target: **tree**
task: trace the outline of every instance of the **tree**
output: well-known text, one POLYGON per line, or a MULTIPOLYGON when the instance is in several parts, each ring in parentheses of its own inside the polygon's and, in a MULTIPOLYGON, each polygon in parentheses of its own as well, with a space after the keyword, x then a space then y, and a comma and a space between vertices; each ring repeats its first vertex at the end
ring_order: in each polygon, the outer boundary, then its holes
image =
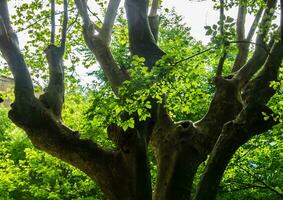
MULTIPOLYGON (((142 110, 126 110, 118 112, 122 122, 109 124, 107 130, 109 137, 117 147, 115 150, 108 150, 99 146, 93 141, 80 138, 80 134, 63 125, 61 113, 64 100, 64 53, 66 49, 68 26, 68 0, 63 1, 64 7, 60 42, 56 44, 55 17, 55 0, 51 1, 51 19, 50 44, 45 50, 49 68, 49 83, 44 94, 36 99, 31 77, 24 58, 20 51, 17 37, 12 28, 6 0, 0 0, 0 49, 12 72, 15 80, 15 100, 8 115, 15 124, 25 130, 28 136, 36 147, 80 169, 96 181, 108 199, 154 199, 158 200, 169 199, 191 199, 192 185, 198 167, 209 157, 205 169, 194 196, 195 200, 216 199, 217 189, 226 167, 237 149, 253 137, 271 129, 278 121, 273 112, 266 104, 275 93, 275 88, 270 86, 270 82, 277 80, 283 56, 282 29, 282 8, 280 27, 274 31, 272 24, 278 2, 276 0, 256 1, 258 9, 250 11, 256 13, 255 20, 247 36, 245 36, 245 18, 250 5, 250 1, 240 1, 224 4, 223 0, 219 0, 220 19, 217 26, 207 27, 208 33, 213 35, 213 42, 221 51, 213 83, 216 89, 207 112, 200 120, 193 122, 188 119, 184 121, 175 121, 168 111, 167 98, 171 94, 165 91, 160 95, 149 95, 140 102, 142 110), (156 185, 153 194, 147 150, 151 144, 157 163, 156 185), (236 27, 236 41, 230 31, 233 24, 224 14, 226 7, 239 5, 236 27), (228 55, 232 44, 237 44, 237 55, 234 60, 228 55), (225 61, 231 65, 229 74, 224 75, 225 61), (251 42, 258 26, 256 42, 251 42), (144 111, 150 114, 142 118, 140 113, 144 111), (250 49, 252 43, 256 46, 250 49)), ((126 0, 125 4, 128 26, 130 52, 133 57, 132 65, 148 76, 139 76, 128 66, 119 66, 111 52, 111 36, 120 0, 110 0, 108 4, 103 22, 94 23, 89 15, 87 1, 75 0, 75 5, 82 20, 82 32, 86 45, 95 56, 116 97, 123 104, 134 102, 127 100, 129 96, 141 94, 136 92, 160 82, 182 62, 190 62, 191 57, 176 61, 157 46, 159 18, 157 12, 160 3, 156 0, 151 1, 149 16, 148 12, 149 2, 145 0, 126 0)), ((173 82, 172 77, 178 77, 178 73, 166 80, 173 82)), ((202 52, 208 52, 211 48, 202 52)))

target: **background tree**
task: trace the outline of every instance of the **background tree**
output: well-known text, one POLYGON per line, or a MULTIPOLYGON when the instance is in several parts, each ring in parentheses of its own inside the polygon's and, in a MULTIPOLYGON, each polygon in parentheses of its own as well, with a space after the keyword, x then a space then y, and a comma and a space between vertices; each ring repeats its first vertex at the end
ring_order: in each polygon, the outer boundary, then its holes
MULTIPOLYGON (((275 89, 282 87, 281 82, 271 82, 277 80, 283 56, 282 31, 282 13, 281 17, 281 28, 274 28, 272 21, 277 12, 278 1, 271 0, 256 2, 256 9, 250 11, 251 5, 249 1, 233 2, 227 5, 221 0, 217 5, 221 15, 218 24, 207 28, 207 34, 212 36, 212 47, 201 52, 212 50, 221 57, 211 70, 216 74, 213 83, 215 87, 215 91, 206 114, 196 122, 189 121, 189 115, 175 116, 174 112, 177 108, 173 106, 175 102, 189 101, 185 109, 193 109, 192 97, 198 96, 201 100, 205 95, 200 89, 201 81, 207 80, 199 75, 199 66, 203 66, 207 58, 202 61, 193 59, 200 53, 187 57, 181 57, 182 53, 176 50, 166 53, 157 46, 158 34, 158 2, 153 0, 150 9, 150 16, 147 15, 149 3, 144 0, 125 0, 128 28, 128 36, 131 61, 122 64, 111 54, 111 36, 120 1, 110 0, 105 12, 104 21, 93 22, 86 1, 63 1, 64 7, 59 39, 56 33, 55 6, 61 2, 51 1, 51 30, 41 34, 35 34, 35 38, 44 37, 50 32, 50 44, 45 50, 49 71, 49 83, 43 95, 38 100, 34 95, 34 90, 31 78, 27 68, 27 64, 19 48, 17 37, 11 26, 8 10, 7 1, 3 0, 0 3, 0 49, 12 72, 15 80, 15 101, 8 115, 16 125, 24 129, 34 145, 38 148, 80 169, 96 181, 108 199, 187 199, 191 197, 193 181, 198 168, 210 155, 193 199, 215 199, 219 183, 228 164, 237 149, 253 137, 269 130, 283 118, 275 116, 274 112, 266 105, 275 93, 275 89), (63 63, 65 53, 73 49, 66 44, 68 29, 73 23, 68 23, 70 9, 77 9, 82 21, 83 37, 88 48, 95 56, 113 92, 109 94, 117 101, 113 108, 116 116, 109 120, 107 131, 109 137, 116 146, 113 150, 102 148, 91 140, 80 138, 80 134, 62 124, 62 107, 64 100, 65 81, 64 76, 65 71, 63 63), (152 147, 157 164, 157 173, 154 196, 152 192, 148 152, 149 145, 152 147), (233 19, 225 15, 225 10, 230 6, 240 6, 235 31, 233 19), (255 21, 246 37, 244 27, 247 11, 255 13, 255 21), (254 49, 249 50, 256 28, 259 26, 254 49), (237 57, 228 54, 236 49, 233 44, 237 44, 237 57), (179 66, 185 66, 182 70, 179 66)), ((36 1, 31 8, 25 4, 26 9, 40 9, 43 5, 36 1)), ((214 86, 201 89, 213 91, 214 86)), ((282 109, 282 104, 278 104, 277 110, 282 109)), ((120 42, 124 38, 115 37, 120 42)), ((74 23, 78 20, 74 15, 74 23)), ((32 16, 27 15, 27 21, 32 16)), ((277 195, 282 196, 277 190, 277 195)), ((189 46, 191 41, 187 41, 189 46)))

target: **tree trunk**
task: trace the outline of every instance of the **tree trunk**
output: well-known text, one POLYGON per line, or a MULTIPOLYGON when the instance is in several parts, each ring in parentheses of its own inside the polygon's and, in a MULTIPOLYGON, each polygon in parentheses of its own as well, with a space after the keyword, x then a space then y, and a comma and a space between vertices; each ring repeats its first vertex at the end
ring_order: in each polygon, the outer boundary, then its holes
MULTIPOLYGON (((272 50, 265 42, 271 27, 270 19, 275 15, 272 11, 278 2, 274 0, 267 0, 265 11, 259 26, 266 29, 258 32, 255 50, 249 61, 247 58, 249 45, 238 45, 239 51, 234 64, 233 73, 226 77, 221 77, 222 69, 215 77, 216 90, 206 115, 197 122, 186 121, 174 122, 167 111, 165 97, 163 104, 159 104, 153 97, 148 99, 151 103, 151 117, 141 123, 138 118, 136 113, 126 115, 134 118, 136 127, 125 130, 115 124, 110 124, 107 130, 109 138, 116 144, 117 149, 112 151, 101 148, 93 141, 81 139, 78 132, 71 130, 62 123, 61 118, 62 105, 64 101, 64 70, 63 59, 67 29, 67 11, 68 3, 64 0, 64 20, 60 47, 51 44, 46 50, 46 54, 49 66, 50 78, 47 90, 39 99, 35 98, 32 81, 23 56, 20 51, 17 36, 12 29, 6 0, 0 0, 0 49, 12 72, 15 80, 15 101, 10 112, 9 116, 15 124, 25 130, 28 136, 36 147, 76 167, 84 172, 97 183, 109 200, 188 200, 192 198, 192 185, 199 166, 209 157, 204 173, 200 181, 194 200, 215 200, 217 193, 217 189, 227 165, 237 149, 255 135, 260 134, 270 129, 277 123, 272 117, 273 113, 266 105, 275 92, 269 85, 273 81, 277 79, 283 56, 282 29, 282 15, 281 19, 281 40, 271 41, 272 50), (155 157, 157 161, 157 183, 153 190, 150 171, 148 160, 148 149, 150 144, 153 148, 155 157), (268 120, 263 119, 263 112, 269 116, 268 120)), ((116 96, 120 98, 119 90, 125 80, 131 80, 130 74, 119 66, 111 52, 111 35, 120 1, 110 0, 103 24, 101 28, 96 27, 88 15, 88 8, 87 1, 81 0, 75 0, 76 6, 82 19, 83 33, 86 45, 95 56, 100 65, 116 96)), ((156 62, 166 54, 157 46, 159 19, 157 15, 158 1, 154 1, 152 11, 153 16, 148 16, 148 0, 125 0, 129 32, 129 41, 131 54, 145 58, 145 64, 150 72, 156 62)), ((238 28, 237 34, 240 39, 244 39, 245 8, 241 5, 237 24, 238 28)), ((55 31, 51 32, 51 37, 54 44, 55 31)), ((219 66, 223 66, 225 59, 221 59, 219 66)), ((261 12, 255 20, 257 26, 261 12)), ((222 6, 221 17, 223 21, 224 11, 222 6)), ((223 29, 220 34, 225 37, 223 29)), ((254 26, 250 32, 255 31, 254 26)))

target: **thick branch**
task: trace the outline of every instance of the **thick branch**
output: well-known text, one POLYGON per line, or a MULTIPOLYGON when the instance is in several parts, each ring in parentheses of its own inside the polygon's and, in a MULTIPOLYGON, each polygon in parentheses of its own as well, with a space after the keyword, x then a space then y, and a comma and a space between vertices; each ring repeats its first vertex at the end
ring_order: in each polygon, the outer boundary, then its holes
POLYGON ((1 30, 5 30, 5 34, 0 34, 0 48, 2 53, 7 61, 14 76, 15 82, 15 89, 16 99, 9 114, 12 121, 25 130, 35 146, 59 158, 68 162, 84 171, 90 176, 94 178, 98 178, 97 175, 102 168, 100 164, 103 166, 108 163, 107 159, 111 157, 111 154, 101 150, 93 143, 89 141, 80 140, 77 134, 59 123, 58 124, 42 105, 39 101, 34 98, 32 83, 23 57, 19 50, 16 36, 12 31, 10 24, 6 1, 0 1, 0 20, 1 30), (97 169, 97 174, 93 174, 91 168, 97 169))
POLYGON ((61 47, 57 47, 54 45, 49 45, 45 50, 46 57, 48 61, 49 71, 49 83, 44 94, 40 96, 40 100, 44 105, 47 109, 49 109, 56 119, 61 120, 61 115, 62 107, 64 100, 64 69, 63 58, 64 52, 61 47))
MULTIPOLYGON (((239 41, 243 41, 245 38, 245 26, 247 10, 247 7, 243 5, 239 5, 238 11, 237 24, 236 29, 237 27, 237 40, 239 41)), ((236 71, 243 66, 244 63, 246 62, 248 49, 246 49, 247 44, 239 43, 237 44, 238 52, 238 53, 235 60, 232 72, 236 71)))
POLYGON ((68 1, 64 0, 64 12, 61 37, 61 44, 59 48, 53 44, 49 45, 45 50, 46 57, 48 61, 49 71, 49 83, 44 94, 40 96, 40 100, 44 105, 48 109, 49 109, 52 114, 57 120, 61 120, 61 116, 62 108, 64 100, 64 69, 63 58, 65 50, 66 37, 67 33, 68 17, 68 1))
POLYGON ((125 3, 126 10, 129 30, 130 48, 132 54, 137 55, 141 57, 144 57, 146 61, 146 65, 150 67, 154 66, 156 61, 160 59, 164 54, 155 43, 155 41, 149 26, 148 18, 147 13, 147 0, 126 0, 125 3))
MULTIPOLYGON (((239 82, 230 77, 223 78, 219 77, 216 80, 216 85, 217 89, 208 110, 207 114, 199 121, 194 124, 198 131, 203 134, 205 138, 206 144, 203 148, 206 155, 210 153, 214 146, 222 130, 224 124, 229 121, 234 119, 242 109, 242 101, 240 95, 241 88, 239 86, 239 82)), ((258 62, 258 60, 262 59, 261 63, 264 63, 266 57, 260 58, 255 56, 253 62, 258 62)), ((259 49, 268 54, 261 46, 257 49, 259 49)), ((260 55, 259 53, 256 55, 260 55)))
MULTIPOLYGON (((147 144, 145 139, 140 134, 138 130, 134 129, 128 131, 133 131, 127 144, 125 152, 119 151, 113 152, 105 151, 100 148, 92 141, 79 139, 79 134, 69 129, 56 119, 53 105, 49 105, 52 112, 46 109, 47 105, 44 105, 33 96, 33 90, 31 81, 25 63, 18 47, 16 38, 10 26, 6 1, 0 1, 0 31, 0 49, 8 63, 15 77, 16 89, 16 101, 13 105, 9 115, 13 122, 25 130, 34 145, 38 148, 69 163, 82 170, 98 183, 107 197, 112 200, 130 199, 143 200, 151 200, 151 191, 150 176, 147 159, 147 144)), ((47 99, 52 98, 48 103, 55 99, 56 101, 57 97, 51 94, 53 92, 60 95, 63 93, 63 62, 62 58, 64 53, 60 47, 50 45, 46 50, 47 57, 50 69, 50 80, 47 91, 44 95, 47 99)), ((104 51, 109 49, 103 47, 102 52, 99 50, 98 55, 106 56, 104 51)), ((99 41, 95 41, 89 45, 95 44, 104 45, 99 41)), ((93 41, 100 37, 92 37, 93 41)), ((106 63, 108 57, 104 58, 106 63)))
POLYGON ((237 40, 244 40, 245 38, 245 26, 247 10, 247 7, 242 5, 239 5, 238 11, 237 22, 236 30, 237 32, 237 40))
POLYGON ((67 33, 68 27, 68 18, 69 20, 68 15, 68 0, 64 0, 64 10, 63 14, 64 12, 63 23, 62 27, 61 40, 61 48, 64 53, 65 50, 65 46, 67 33))
POLYGON ((84 27, 83 31, 84 33, 84 37, 89 49, 93 52, 96 57, 97 60, 101 66, 113 90, 117 95, 118 93, 118 89, 122 84, 125 80, 129 79, 127 72, 121 70, 115 60, 109 48, 102 39, 98 36, 94 36, 94 35, 90 36, 87 34, 88 30, 84 27))
POLYGON ((52 45, 53 44, 55 43, 55 30, 56 32, 55 27, 56 27, 55 22, 55 0, 51 0, 51 37, 50 41, 52 45))
POLYGON ((260 8, 260 9, 256 15, 252 25, 251 26, 247 36, 247 41, 251 41, 254 35, 256 30, 261 17, 263 12, 263 8, 260 8))
POLYGON ((127 181, 122 181, 126 179, 120 179, 121 182, 117 183, 117 177, 122 176, 114 171, 117 170, 126 177, 125 168, 121 162, 121 158, 119 154, 112 152, 103 150, 92 141, 79 139, 79 134, 69 129, 60 123, 57 122, 42 105, 39 101, 34 98, 34 99, 27 104, 24 108, 14 105, 9 113, 9 116, 15 124, 24 129, 31 140, 35 147, 48 153, 80 169, 93 179, 100 186, 107 197, 112 200, 125 199, 123 195, 128 194, 128 192, 123 185, 127 185, 127 181), (120 190, 121 194, 113 192, 116 188, 120 190))
POLYGON ((148 17, 150 28, 156 43, 158 42, 158 38, 159 30, 160 19, 158 15, 154 15, 156 16, 150 16, 148 17))
POLYGON ((243 95, 243 99, 245 102, 247 104, 251 102, 259 102, 262 104, 266 104, 269 100, 274 94, 275 93, 274 89, 270 86, 270 82, 272 81, 276 81, 278 77, 279 69, 280 68, 283 57, 283 46, 282 42, 278 41, 280 42, 275 43, 272 49, 271 53, 262 69, 256 77, 248 83, 244 91, 243 95))
MULTIPOLYGON (((238 53, 235 60, 232 70, 232 72, 235 72, 239 70, 246 62, 248 57, 249 49, 251 42, 253 36, 257 27, 263 11, 262 7, 258 12, 255 18, 247 36, 247 38, 243 37, 238 37, 238 41, 246 41, 246 43, 238 43, 238 53)), ((238 17, 240 17, 239 15, 238 17)), ((238 34, 239 36, 239 33, 238 34)))
POLYGON ((88 12, 87 0, 75 0, 75 3, 78 10, 83 20, 83 24, 88 27, 89 26, 91 25, 91 21, 89 17, 88 12))
POLYGON ((268 108, 260 104, 250 104, 244 108, 235 120, 226 123, 220 136, 219 137, 211 154, 205 171, 201 179, 196 195, 195 200, 212 200, 216 198, 217 190, 222 177, 227 165, 234 154, 239 147, 246 142, 253 136, 269 130, 272 126, 276 124, 273 120, 271 116, 273 112, 268 108), (268 120, 264 120, 262 112, 266 113, 270 117, 268 120))
POLYGON ((229 121, 234 119, 241 110, 242 108, 242 103, 239 97, 239 92, 238 83, 233 81, 230 79, 225 79, 220 77, 215 79, 217 88, 208 110, 205 116, 201 120, 196 122, 195 125, 199 131, 206 136, 206 139, 209 145, 204 146, 208 154, 211 151, 217 139, 220 134, 224 124, 229 121))
POLYGON ((152 0, 152 3, 149 16, 156 16, 157 14, 159 1, 157 0, 152 0))
POLYGON ((16 102, 21 102, 24 98, 27 102, 28 99, 33 97, 34 95, 33 85, 25 62, 23 56, 20 51, 18 44, 18 39, 16 35, 12 29, 9 17, 7 2, 6 0, 1 0, 0 3, 0 49, 2 54, 4 58, 7 62, 13 74, 15 82, 15 92, 16 102))
POLYGON ((117 13, 118 8, 121 0, 110 0, 108 6, 104 20, 103 25, 101 29, 100 36, 105 40, 106 44, 109 44, 111 40, 112 29, 114 25, 115 20, 117 13))
POLYGON ((9 14, 7 3, 7 0, 1 0, 0 3, 0 9, 1 13, 0 11, 1 20, 1 35, 5 33, 3 32, 2 31, 6 30, 4 31, 7 33, 8 33, 12 31, 12 30, 9 14))
MULTIPOLYGON (((100 34, 95 35, 95 29, 96 29, 94 24, 90 19, 88 15, 86 1, 82 0, 76 0, 75 2, 79 12, 83 20, 83 31, 85 42, 89 49, 93 52, 102 68, 114 92, 118 95, 118 88, 122 85, 123 81, 129 78, 128 74, 120 69, 115 60, 110 50, 109 45, 105 40, 104 36, 100 34)), ((112 1, 114 2, 109 4, 111 8, 108 13, 109 19, 106 20, 108 24, 104 25, 106 26, 104 30, 108 31, 107 33, 108 37, 111 32, 114 21, 116 15, 111 15, 113 14, 109 12, 115 8, 119 9, 118 8, 117 2, 112 1)))
POLYGON ((259 27, 260 27, 260 31, 257 36, 256 43, 261 44, 255 47, 255 49, 254 53, 252 57, 248 62, 248 63, 243 66, 238 72, 234 78, 238 80, 240 80, 240 87, 244 86, 247 81, 257 72, 264 63, 265 60, 267 56, 267 54, 263 49, 260 45, 261 45, 265 46, 267 49, 267 45, 265 41, 269 30, 271 26, 271 19, 274 13, 273 11, 276 6, 277 2, 277 0, 268 0, 266 9, 260 24, 259 27))
POLYGON ((209 145, 205 146, 207 155, 212 149, 218 137, 221 132, 223 125, 234 118, 242 108, 242 104, 239 98, 239 92, 238 83, 230 80, 230 78, 222 78, 221 76, 223 67, 227 54, 226 50, 225 45, 228 41, 225 41, 224 28, 224 1, 220 0, 220 34, 222 38, 223 45, 224 51, 223 49, 223 54, 219 60, 218 66, 217 68, 216 77, 215 81, 217 89, 214 96, 212 101, 206 114, 201 120, 195 123, 195 125, 201 133, 205 135, 209 145))
POLYGON ((282 61, 283 55, 283 43, 280 41, 275 44, 270 55, 267 60, 261 72, 257 75, 255 79, 249 82, 244 96, 245 106, 239 114, 236 119, 225 124, 221 134, 216 143, 211 154, 206 170, 201 180, 196 197, 196 200, 204 200, 208 199, 211 200, 216 198, 217 189, 226 167, 233 155, 240 146, 246 142, 253 136, 259 134, 268 130, 277 123, 273 119, 272 114, 273 112, 265 105, 274 94, 274 89, 269 87, 270 81, 277 80, 278 71, 282 61), (266 121, 262 113, 264 113, 269 117, 266 121))
POLYGON ((156 43, 157 43, 158 39, 159 28, 160 20, 158 13, 157 14, 158 8, 158 4, 159 4, 158 0, 153 0, 152 3, 150 12, 148 18, 149 23, 150 27, 152 33, 156 43))

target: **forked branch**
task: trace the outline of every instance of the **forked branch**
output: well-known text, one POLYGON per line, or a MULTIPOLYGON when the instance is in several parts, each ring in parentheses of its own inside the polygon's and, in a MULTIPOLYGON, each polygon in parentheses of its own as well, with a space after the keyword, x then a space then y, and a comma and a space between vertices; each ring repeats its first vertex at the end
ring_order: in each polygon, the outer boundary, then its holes
POLYGON ((145 58, 145 64, 150 68, 155 65, 155 62, 161 58, 165 53, 156 45, 155 40, 150 29, 147 13, 148 9, 147 8, 147 0, 126 0, 125 5, 127 16, 129 32, 130 48, 132 54, 140 56, 145 58))
POLYGON ((267 35, 270 29, 271 25, 272 16, 274 15, 274 8, 276 7, 277 1, 278 0, 268 0, 267 2, 267 6, 261 21, 259 25, 260 30, 258 34, 256 39, 256 43, 259 44, 255 48, 253 55, 249 61, 239 70, 234 78, 236 80, 240 80, 240 87, 243 87, 247 82, 260 68, 264 63, 268 54, 267 53, 262 47, 263 46, 267 47, 268 49, 268 45, 266 43, 267 35))
POLYGON ((222 132, 217 141, 210 156, 207 166, 199 185, 195 200, 211 200, 216 198, 217 189, 225 170, 230 160, 236 151, 242 144, 246 143, 249 139, 255 135, 260 134, 272 128, 277 122, 273 120, 272 116, 273 112, 265 105, 272 96, 273 96, 274 92, 273 88, 269 87, 271 81, 276 80, 283 56, 283 44, 279 42, 274 45, 271 53, 262 70, 253 81, 250 81, 245 92, 247 94, 244 98, 245 104, 242 110, 235 119, 228 122, 223 126, 222 132), (262 113, 264 113, 269 117, 266 121, 262 113))
POLYGON ((236 29, 242 29, 237 31, 238 41, 245 41, 247 42, 238 43, 238 53, 235 60, 232 70, 232 72, 236 72, 238 70, 246 63, 248 56, 250 44, 256 30, 263 11, 262 7, 258 12, 248 33, 247 37, 244 36, 244 20, 240 20, 242 11, 241 13, 239 10, 238 21, 242 21, 238 23, 240 24, 236 26, 239 27, 236 29))
MULTIPOLYGON (((99 178, 98 174, 106 173, 107 171, 111 171, 109 163, 113 163, 114 156, 111 152, 105 151, 98 147, 94 142, 80 139, 78 133, 71 130, 58 122, 46 108, 34 97, 34 93, 32 83, 26 64, 18 46, 17 36, 13 31, 10 22, 7 3, 7 0, 0 0, 0 49, 13 74, 15 82, 15 101, 12 106, 9 116, 16 125, 24 129, 34 145, 38 148, 77 167, 94 179, 96 179, 99 185, 102 186, 106 185, 107 180, 99 178)), ((108 174, 104 177, 111 177, 111 174, 108 174)))
POLYGON ((234 120, 227 122, 223 127, 222 132, 217 141, 210 156, 207 166, 199 185, 195 200, 210 200, 216 198, 217 189, 227 165, 238 148, 252 137, 262 133, 272 128, 272 126, 279 123, 273 119, 272 114, 273 114, 272 110, 267 107, 266 104, 275 93, 274 89, 270 87, 270 82, 276 80, 279 72, 283 57, 283 45, 282 41, 278 41, 273 46, 272 50, 265 63, 262 69, 253 80, 249 81, 245 89, 243 97, 244 103, 244 107, 234 120), (262 113, 264 113, 269 117, 266 121, 262 113))
POLYGON ((65 50, 67 32, 68 18, 68 0, 64 0, 63 5, 64 9, 63 14, 63 20, 61 38, 61 43, 59 47, 55 46, 54 43, 48 46, 45 50, 45 52, 49 67, 49 81, 48 86, 44 94, 40 96, 40 100, 43 104, 51 113, 57 120, 61 120, 61 116, 62 108, 64 100, 64 69, 63 58, 65 50))
POLYGON ((110 50, 109 45, 112 30, 120 1, 111 0, 108 6, 104 22, 102 30, 95 34, 96 28, 95 24, 90 20, 88 13, 87 1, 83 0, 75 0, 76 5, 80 15, 83 20, 83 32, 85 41, 88 47, 92 52, 95 56, 102 68, 114 92, 114 93, 118 94, 118 89, 122 84, 125 80, 129 78, 128 74, 120 69, 113 56, 110 50))

